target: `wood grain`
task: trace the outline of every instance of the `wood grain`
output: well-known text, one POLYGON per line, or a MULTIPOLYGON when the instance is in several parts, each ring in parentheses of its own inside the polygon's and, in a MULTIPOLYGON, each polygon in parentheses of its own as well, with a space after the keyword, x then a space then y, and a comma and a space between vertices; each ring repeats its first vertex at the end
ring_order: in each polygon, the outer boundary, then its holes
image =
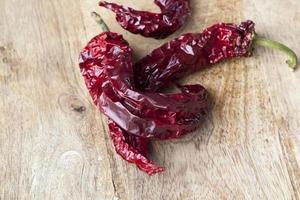
MULTIPOLYGON (((300 55, 299 35, 300 25, 300 2, 295 0, 284 1, 276 0, 269 1, 251 0, 213 0, 209 1, 191 0, 193 15, 186 26, 169 38, 162 41, 153 40, 130 34, 118 26, 112 13, 97 6, 97 0, 52 0, 48 1, 32 0, 0 0, 0 111, 0 199, 91 199, 148 200, 251 199, 300 199, 300 70, 293 73, 289 71, 284 62, 285 57, 280 53, 257 47, 253 57, 233 60, 187 77, 183 82, 200 83, 208 88, 212 99, 212 110, 208 119, 198 131, 180 140, 162 142, 157 140, 151 144, 152 158, 167 168, 167 172, 150 178, 125 162, 115 153, 107 134, 106 120, 93 105, 85 87, 78 68, 78 54, 87 41, 101 30, 90 16, 90 11, 98 11, 109 24, 112 31, 121 32, 135 50, 136 59, 145 55, 152 49, 184 32, 196 32, 213 23, 221 21, 239 22, 246 19, 253 19, 257 24, 257 32, 262 35, 285 43, 293 48, 300 55)), ((115 0, 120 3, 140 9, 158 11, 151 1, 115 0)))

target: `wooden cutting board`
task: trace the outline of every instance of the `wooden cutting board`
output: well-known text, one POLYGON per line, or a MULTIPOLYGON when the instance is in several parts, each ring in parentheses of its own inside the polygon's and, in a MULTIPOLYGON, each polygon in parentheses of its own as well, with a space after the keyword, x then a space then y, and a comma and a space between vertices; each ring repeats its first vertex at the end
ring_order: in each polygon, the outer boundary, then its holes
MULTIPOLYGON (((183 82, 200 83, 207 87, 213 99, 213 107, 208 119, 198 131, 180 140, 151 143, 152 159, 167 168, 166 173, 149 177, 124 161, 115 153, 107 133, 106 117, 102 116, 92 103, 78 69, 78 54, 86 42, 101 31, 89 14, 93 11, 100 12, 112 31, 122 33, 134 49, 136 58, 140 58, 163 43, 185 32, 200 32, 203 28, 220 21, 237 23, 246 19, 253 19, 257 24, 257 32, 263 36, 283 42, 294 49, 300 56, 300 1, 262 0, 191 0, 193 14, 186 26, 166 40, 161 41, 143 38, 124 31, 116 22, 112 13, 97 6, 97 0, 0 0, 0 131, 0 199, 94 199, 145 200, 254 199, 300 199, 300 70, 293 73, 284 65, 285 57, 281 53, 258 47, 251 58, 234 59, 188 77, 183 82)), ((114 1, 139 9, 158 11, 151 0, 118 0, 114 1)))

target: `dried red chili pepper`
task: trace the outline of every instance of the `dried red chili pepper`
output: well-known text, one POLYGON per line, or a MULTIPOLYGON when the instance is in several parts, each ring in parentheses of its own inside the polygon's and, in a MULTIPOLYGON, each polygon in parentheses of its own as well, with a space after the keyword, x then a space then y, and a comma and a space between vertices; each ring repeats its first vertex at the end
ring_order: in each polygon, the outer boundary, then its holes
POLYGON ((282 44, 277 42, 258 37, 255 33, 253 21, 247 21, 237 25, 226 23, 219 23, 208 28, 201 33, 189 33, 181 36, 167 43, 156 49, 136 63, 134 67, 134 76, 136 85, 140 90, 147 91, 155 91, 167 83, 188 73, 211 66, 213 64, 229 58, 245 56, 250 56, 254 46, 259 45, 278 49, 284 52, 289 56, 289 60, 287 62, 293 70, 297 64, 297 57, 294 52, 282 44))
MULTIPOLYGON (((80 53, 80 66, 81 72, 85 79, 85 82, 95 104, 102 109, 101 103, 99 103, 99 100, 106 90, 113 88, 109 87, 110 81, 106 73, 106 69, 110 67, 114 68, 114 66, 107 65, 107 66, 99 65, 97 64, 103 60, 110 60, 109 54, 115 54, 112 60, 117 62, 113 64, 123 63, 124 60, 124 66, 131 61, 126 58, 126 52, 128 53, 131 51, 129 47, 127 49, 127 44, 120 35, 115 33, 105 32, 91 40, 84 50, 80 53), (109 41, 113 42, 110 45, 109 41), (113 47, 117 45, 116 49, 113 47)), ((137 167, 150 175, 163 171, 163 168, 155 165, 151 161, 146 158, 147 154, 147 147, 148 139, 131 135, 122 130, 116 123, 109 119, 109 130, 112 141, 116 151, 122 158, 131 163, 135 163, 137 167)), ((113 96, 111 100, 115 100, 113 96)), ((124 119, 128 117, 126 115, 124 119)))
POLYGON ((132 163, 133 157, 137 159, 135 164, 149 174, 162 170, 156 167, 149 161, 141 157, 141 155, 146 156, 145 145, 147 142, 144 138, 154 138, 165 139, 176 138, 181 136, 196 129, 207 113, 207 103, 208 93, 201 85, 194 85, 180 86, 182 93, 171 94, 149 93, 141 93, 135 90, 133 78, 133 74, 132 51, 127 42, 119 34, 110 32, 104 32, 92 39, 81 53, 80 58, 80 64, 81 72, 85 79, 86 83, 94 102, 98 105, 102 112, 110 118, 115 124, 110 123, 111 138, 119 138, 120 142, 125 142, 128 146, 114 143, 117 152, 128 161, 132 163), (134 156, 126 158, 125 151, 130 151, 129 155, 134 156), (116 130, 122 130, 122 136, 119 131, 116 133, 116 130), (145 162, 142 162, 136 158, 140 158, 145 162), (118 129, 114 128, 117 124, 118 129), (124 137, 121 141, 121 136, 124 137))
POLYGON ((111 10, 116 13, 116 19, 121 26, 125 29, 131 32, 136 34, 140 34, 146 37, 152 37, 158 39, 165 38, 178 30, 186 21, 190 13, 189 0, 156 0, 153 2, 159 6, 161 10, 161 14, 142 11, 138 11, 131 8, 122 6, 114 3, 110 3, 103 1, 98 4, 111 10))
POLYGON ((257 44, 267 46, 266 43, 286 52, 290 55, 289 66, 296 67, 297 59, 291 50, 281 44, 259 38, 255 34, 253 21, 247 21, 238 26, 233 24, 217 24, 207 29, 201 34, 186 34, 155 50, 135 65, 135 72, 133 72, 132 51, 127 42, 118 33, 105 32, 93 38, 82 52, 80 58, 80 68, 94 101, 107 116, 111 119, 109 124, 111 137, 117 152, 128 162, 133 162, 142 170, 151 175, 163 171, 161 167, 156 166, 146 158, 147 154, 147 138, 153 138, 166 139, 178 137, 195 129, 204 118, 207 110, 207 91, 200 85, 179 86, 182 92, 177 94, 165 94, 155 93, 163 84, 183 75, 205 67, 226 59, 241 56, 247 56, 251 54, 253 45, 257 44), (140 88, 138 92, 136 85, 140 88), (142 94, 142 90, 147 91, 142 94))

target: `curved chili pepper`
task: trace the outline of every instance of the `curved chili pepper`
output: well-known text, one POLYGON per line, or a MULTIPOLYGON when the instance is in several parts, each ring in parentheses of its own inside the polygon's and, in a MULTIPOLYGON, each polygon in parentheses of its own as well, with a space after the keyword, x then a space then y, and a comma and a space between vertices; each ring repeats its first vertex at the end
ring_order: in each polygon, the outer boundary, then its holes
MULTIPOLYGON (((90 41, 80 55, 80 65, 81 71, 94 102, 98 105, 102 112, 109 117, 110 134, 116 150, 122 157, 150 175, 164 170, 160 167, 155 165, 147 158, 147 144, 149 138, 167 139, 175 138, 194 130, 206 116, 208 104, 208 93, 201 85, 195 85, 179 86, 181 93, 173 94, 166 94, 156 93, 164 84, 184 75, 229 58, 251 55, 253 45, 271 46, 268 40, 257 37, 254 31, 254 24, 251 20, 238 25, 221 23, 212 26, 199 34, 186 34, 168 43, 157 49, 136 64, 133 72, 132 50, 122 36, 116 33, 108 32, 101 33, 90 41)), ((289 65, 294 68, 297 63, 297 57, 283 45, 272 41, 272 45, 290 55, 289 65)))
MULTIPOLYGON (((108 32, 104 32, 92 39, 81 53, 80 60, 80 64, 81 72, 85 79, 86 83, 94 102, 98 105, 102 112, 118 125, 119 128, 130 134, 145 138, 154 138, 165 139, 176 138, 181 136, 196 129, 206 116, 208 93, 201 85, 189 85, 181 87, 181 93, 173 94, 147 93, 142 93, 135 91, 135 86, 133 83, 133 74, 132 51, 122 36, 116 33, 108 32)), ((137 151, 139 144, 128 144, 137 151)), ((152 174, 152 172, 146 171, 147 173, 152 174)), ((137 165, 141 168, 138 161, 137 165)), ((116 150, 119 149, 115 146, 116 150)))
POLYGON ((254 45, 259 45, 281 50, 289 56, 289 60, 287 62, 292 69, 296 68, 298 62, 296 54, 286 46, 277 42, 258 37, 255 32, 254 28, 255 24, 249 20, 238 25, 236 25, 229 23, 222 23, 216 24, 206 29, 201 33, 192 34, 192 33, 185 34, 169 42, 154 50, 148 55, 136 63, 134 67, 134 73, 135 83, 138 89, 145 91, 156 91, 167 83, 194 71, 208 67, 225 59, 244 56, 251 56, 254 45))
MULTIPOLYGON (((101 87, 110 84, 108 77, 105 72, 107 68, 111 67, 114 68, 114 66, 98 66, 98 63, 105 59, 107 60, 111 59, 104 53, 110 53, 115 55, 114 60, 115 58, 117 62, 124 58, 125 64, 131 61, 121 54, 122 49, 118 48, 119 47, 123 47, 123 52, 129 52, 131 48, 126 48, 127 44, 122 37, 117 34, 108 32, 105 32, 91 40, 85 49, 80 53, 80 66, 81 72, 84 77, 86 85, 95 104, 101 109, 101 104, 99 103, 99 99, 104 92, 105 88, 101 87), (118 45, 117 48, 109 44, 109 40, 118 45), (120 59, 116 59, 119 55, 120 59)), ((148 139, 131 135, 120 128, 116 123, 109 119, 109 133, 116 151, 122 158, 131 163, 135 163, 138 168, 150 175, 164 171, 162 167, 154 165, 147 157, 147 149, 148 139)), ((102 29, 107 29, 104 25, 102 29)), ((128 118, 126 115, 124 119, 128 118)))
POLYGON ((159 6, 161 10, 161 14, 142 11, 138 11, 131 8, 122 6, 114 3, 110 3, 103 1, 98 4, 111 10, 116 13, 116 19, 121 26, 125 29, 135 34, 140 34, 146 37, 152 37, 157 39, 161 39, 165 38, 178 30, 186 21, 190 13, 189 0, 155 0, 154 3, 159 6))

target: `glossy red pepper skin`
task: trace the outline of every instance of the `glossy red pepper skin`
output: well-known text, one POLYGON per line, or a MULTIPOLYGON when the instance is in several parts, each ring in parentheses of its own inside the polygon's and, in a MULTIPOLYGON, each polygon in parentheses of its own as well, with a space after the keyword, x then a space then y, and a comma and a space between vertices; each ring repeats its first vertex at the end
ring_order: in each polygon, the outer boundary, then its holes
POLYGON ((247 21, 237 25, 226 23, 216 24, 206 29, 201 33, 191 33, 185 34, 169 42, 154 50, 148 55, 137 62, 134 67, 134 76, 136 85, 140 90, 147 91, 155 91, 167 83, 172 81, 187 74, 210 66, 218 62, 231 58, 251 55, 252 49, 252 45, 254 34, 254 23, 251 21, 247 21))
POLYGON ((138 11, 131 8, 122 6, 114 3, 110 3, 103 1, 98 4, 111 10, 116 13, 116 19, 121 26, 125 29, 135 34, 139 34, 148 37, 152 37, 158 39, 162 39, 172 34, 182 27, 185 22, 190 14, 189 0, 155 0, 154 3, 158 5, 161 10, 161 14, 142 11, 138 11))

